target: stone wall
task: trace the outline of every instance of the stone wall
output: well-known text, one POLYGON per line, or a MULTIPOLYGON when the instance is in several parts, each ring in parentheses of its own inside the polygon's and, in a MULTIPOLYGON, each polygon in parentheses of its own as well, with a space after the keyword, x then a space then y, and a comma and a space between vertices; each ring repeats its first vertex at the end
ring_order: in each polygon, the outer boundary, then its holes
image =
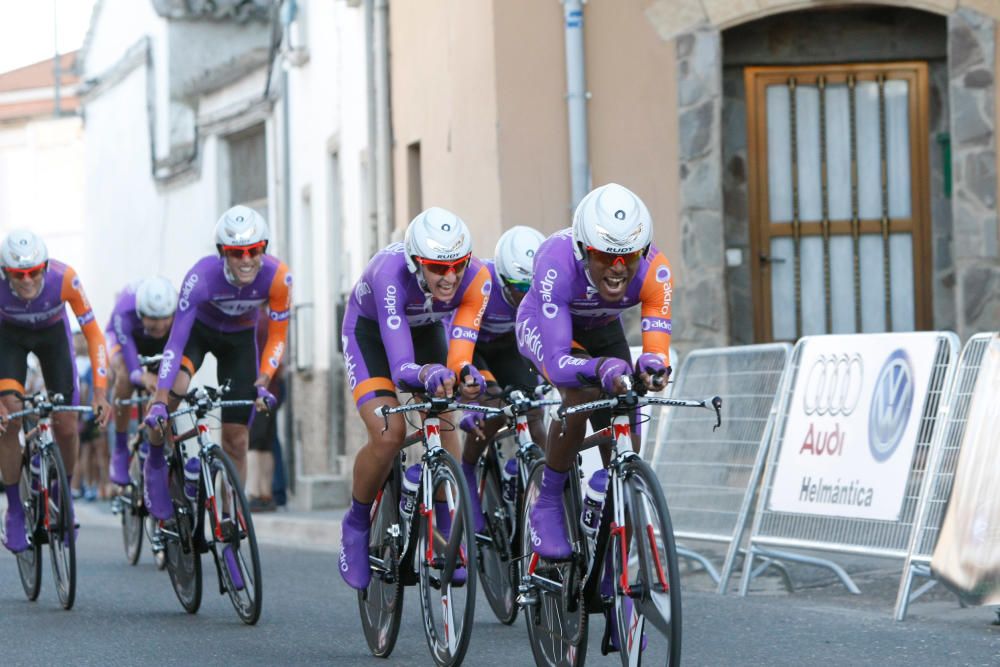
POLYGON ((1000 326, 1000 265, 998 261, 997 218, 996 124, 996 20, 971 9, 960 9, 949 16, 949 66, 951 117, 951 140, 953 179, 953 211, 955 231, 954 258, 957 283, 957 329, 963 339, 978 331, 995 330, 1000 326))

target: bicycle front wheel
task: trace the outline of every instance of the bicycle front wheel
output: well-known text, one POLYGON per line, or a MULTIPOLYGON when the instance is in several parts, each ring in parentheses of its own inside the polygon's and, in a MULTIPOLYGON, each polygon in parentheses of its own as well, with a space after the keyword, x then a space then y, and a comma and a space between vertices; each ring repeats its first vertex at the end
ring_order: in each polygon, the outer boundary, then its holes
POLYGON ((26 596, 31 601, 36 600, 39 595, 42 577, 42 570, 41 566, 42 556, 41 542, 38 527, 38 510, 39 494, 37 490, 32 490, 32 480, 27 453, 22 461, 21 475, 19 484, 20 494, 25 511, 25 524, 28 528, 30 539, 29 547, 16 555, 20 579, 26 596))
POLYGON ((208 498, 207 505, 210 511, 212 533, 216 538, 212 546, 223 585, 239 618, 248 625, 254 625, 260 617, 262 604, 262 587, 260 557, 250 510, 237 471, 229 458, 220 448, 214 447, 208 463, 216 496, 208 498))
POLYGON ((491 446, 480 467, 483 493, 481 502, 486 521, 485 539, 478 537, 480 558, 479 567, 480 577, 486 597, 497 619, 506 626, 515 622, 518 612, 516 601, 516 567, 512 560, 510 535, 511 520, 506 503, 501 494, 499 469, 495 449, 491 446))
POLYGON ((421 498, 420 513, 413 518, 419 522, 416 558, 419 565, 419 587, 426 637, 432 657, 437 665, 449 666, 461 663, 467 650, 472 632, 476 593, 477 554, 470 491, 463 472, 452 456, 443 450, 426 465, 423 473, 431 475, 432 498, 421 498))
MULTIPOLYGON (((549 590, 536 585, 529 594, 524 610, 529 639, 536 665, 548 667, 576 667, 585 663, 588 631, 588 616, 583 598, 583 564, 577 559, 558 563, 539 560, 535 574, 550 582, 549 590)), ((523 556, 522 568, 526 573, 533 556, 532 531, 530 518, 531 512, 539 496, 544 468, 544 461, 537 461, 531 470, 525 488, 521 511, 521 552, 523 556)), ((579 543, 576 529, 579 513, 579 496, 567 485, 563 495, 567 526, 573 542, 579 543)), ((579 479, 575 466, 569 476, 570 481, 579 479)))
MULTIPOLYGON (((136 466, 132 464, 131 482, 120 492, 119 499, 121 507, 122 532, 123 544, 127 561, 130 565, 136 565, 140 557, 143 538, 143 532, 144 514, 142 500, 142 485, 141 472, 137 477, 134 470, 136 466)), ((133 457, 136 461, 139 457, 133 457)))
POLYGON ((190 614, 196 613, 200 607, 202 596, 202 566, 196 538, 197 516, 193 507, 184 494, 184 480, 183 467, 178 457, 170 456, 169 488, 174 508, 174 517, 163 523, 160 533, 164 546, 166 568, 174 591, 183 608, 190 614))
POLYGON ((48 506, 47 529, 52 568, 57 594, 63 608, 69 610, 74 605, 76 586, 75 526, 69 482, 58 446, 52 445, 43 452, 43 465, 47 467, 48 492, 47 497, 48 506))
POLYGON ((622 470, 627 511, 626 517, 627 529, 613 535, 610 547, 613 553, 615 589, 613 619, 621 639, 620 655, 623 667, 640 664, 642 655, 666 655, 666 665, 678 666, 681 658, 681 590, 675 540, 665 498, 659 481, 648 464, 640 459, 632 459, 622 470), (623 575, 633 595, 627 595, 622 585, 623 575), (643 634, 648 625, 660 634, 646 632, 645 649, 643 634))
POLYGON ((399 631, 402 610, 404 589, 400 575, 400 562, 402 558, 403 528, 400 520, 398 491, 401 466, 398 457, 391 473, 376 498, 370 529, 369 546, 370 561, 374 564, 371 580, 367 588, 357 593, 363 631, 370 650, 376 657, 387 658, 393 651, 399 631))

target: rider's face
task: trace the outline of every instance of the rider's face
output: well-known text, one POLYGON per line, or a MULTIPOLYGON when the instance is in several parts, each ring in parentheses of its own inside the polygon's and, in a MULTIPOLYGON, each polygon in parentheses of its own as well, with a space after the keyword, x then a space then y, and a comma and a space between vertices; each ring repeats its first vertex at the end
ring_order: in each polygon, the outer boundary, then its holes
POLYGON ((588 251, 587 260, 588 270, 601 298, 609 302, 619 302, 625 295, 628 285, 636 274, 641 256, 640 252, 629 255, 612 256, 602 252, 588 251))
POLYGON ((433 298, 442 302, 450 302, 457 292, 458 287, 466 270, 464 266, 457 271, 454 269, 449 270, 443 275, 433 272, 426 266, 421 266, 422 275, 430 291, 433 298))
POLYGON ((141 319, 144 330, 151 338, 158 339, 162 339, 168 335, 173 321, 173 316, 169 316, 164 318, 155 318, 143 316, 141 319))
POLYGON ((245 286, 250 284, 254 281, 262 267, 263 255, 251 256, 250 253, 227 253, 225 255, 225 260, 230 273, 233 277, 239 286, 245 286))
POLYGON ((23 273, 17 273, 9 270, 6 274, 12 290, 16 296, 24 300, 31 300, 37 297, 40 293, 43 287, 44 281, 44 271, 39 271, 34 275, 23 273))

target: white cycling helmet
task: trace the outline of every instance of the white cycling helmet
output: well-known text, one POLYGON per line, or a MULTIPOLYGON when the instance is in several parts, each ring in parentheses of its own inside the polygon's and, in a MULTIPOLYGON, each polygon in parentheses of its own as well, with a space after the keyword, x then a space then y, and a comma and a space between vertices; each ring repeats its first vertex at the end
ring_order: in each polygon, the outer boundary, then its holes
POLYGON ((42 239, 29 230, 16 230, 9 233, 0 246, 0 264, 3 268, 22 269, 28 269, 45 263, 49 260, 46 246, 42 239))
POLYGON ((581 200, 574 213, 572 231, 575 256, 580 260, 584 259, 587 247, 613 254, 626 254, 640 250, 647 250, 652 240, 652 220, 647 208, 638 196, 623 186, 610 182, 593 190, 581 200))
POLYGON ((142 280, 136 290, 136 310, 140 317, 146 317, 158 319, 169 317, 174 314, 177 304, 177 293, 170 281, 164 277, 158 276, 142 280))
POLYGON ((256 211, 246 206, 237 205, 224 212, 217 222, 215 230, 215 241, 218 246, 247 246, 269 241, 269 230, 266 220, 256 211))
POLYGON ((408 270, 412 273, 418 273, 418 267, 414 257, 438 261, 451 261, 470 255, 472 245, 470 232, 465 222, 454 213, 439 207, 432 207, 420 213, 409 223, 404 236, 404 248, 408 270))
POLYGON ((525 226, 515 226, 503 233, 496 246, 494 257, 495 265, 498 276, 504 283, 530 283, 533 273, 533 259, 540 245, 546 239, 542 233, 533 228, 525 226))

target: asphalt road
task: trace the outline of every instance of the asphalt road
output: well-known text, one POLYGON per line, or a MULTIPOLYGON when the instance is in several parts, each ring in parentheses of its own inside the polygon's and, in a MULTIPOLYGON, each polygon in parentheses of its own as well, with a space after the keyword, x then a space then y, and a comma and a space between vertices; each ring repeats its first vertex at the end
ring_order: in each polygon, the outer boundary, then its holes
MULTIPOLYGON (((41 597, 34 603, 25 600, 12 556, 0 553, 0 617, 3 629, 0 663, 9 666, 56 662, 71 665, 261 664, 406 665, 429 664, 415 589, 409 589, 400 637, 393 655, 383 662, 369 655, 361 632, 355 595, 340 581, 332 551, 263 545, 265 611, 257 627, 246 627, 237 618, 228 601, 207 586, 201 610, 194 616, 182 612, 165 573, 155 570, 147 549, 137 567, 125 565, 118 529, 91 525, 80 531, 79 582, 76 607, 63 612, 54 595, 46 552, 41 597)), ((834 585, 818 586, 789 595, 768 584, 747 598, 716 596, 698 575, 685 580, 683 661, 688 665, 1000 665, 1000 626, 992 625, 992 609, 961 609, 945 594, 913 605, 908 621, 896 624, 891 617, 895 580, 890 574, 875 572, 871 576, 884 584, 865 596, 850 596, 834 585)), ((479 598, 476 626, 466 665, 529 665, 532 661, 522 617, 510 628, 495 622, 484 598, 479 598)), ((588 664, 619 665, 617 656, 600 656, 597 629, 591 633, 588 664)), ((604 622, 592 616, 594 625, 602 628, 604 622)), ((215 576, 206 556, 206 572, 215 576)), ((863 572, 859 583, 866 588, 863 572)))

